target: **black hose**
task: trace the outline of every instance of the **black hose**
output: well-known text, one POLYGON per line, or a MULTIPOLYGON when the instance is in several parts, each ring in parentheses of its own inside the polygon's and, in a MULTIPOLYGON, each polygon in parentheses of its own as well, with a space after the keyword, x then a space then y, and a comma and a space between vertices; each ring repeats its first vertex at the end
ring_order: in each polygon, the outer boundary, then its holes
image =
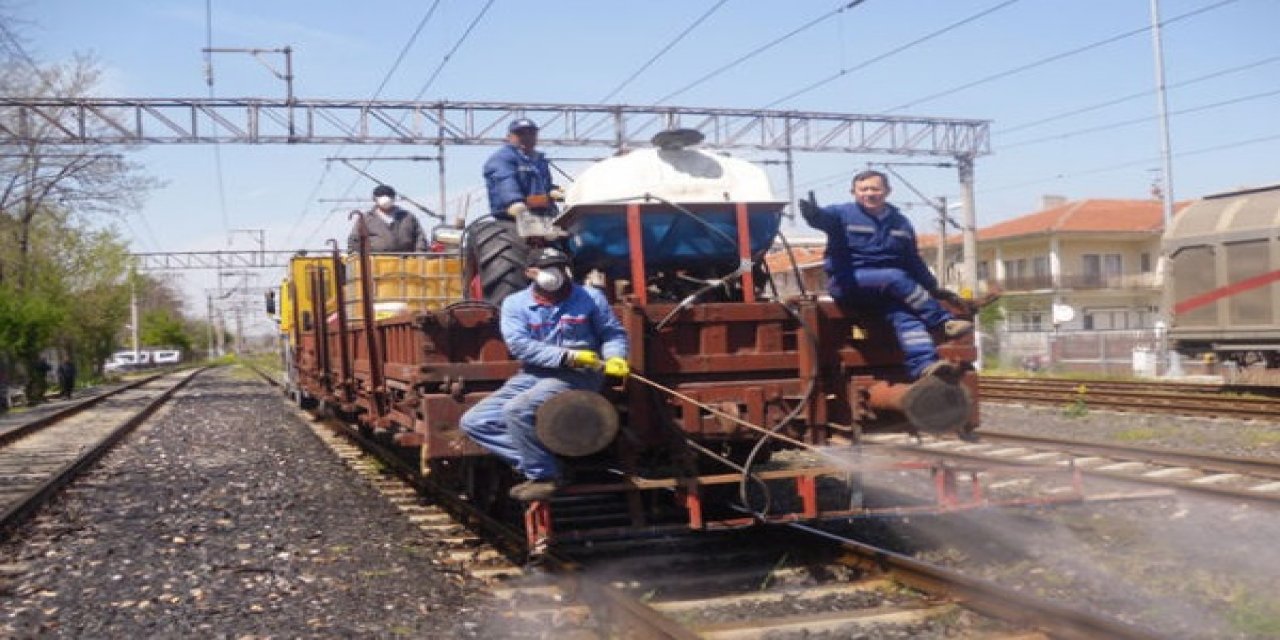
MULTIPOLYGON (((817 389, 819 369, 816 359, 813 364, 814 368, 809 383, 801 401, 777 424, 769 428, 770 433, 760 438, 750 452, 742 467, 742 477, 739 484, 739 498, 745 507, 749 509, 748 496, 748 477, 756 477, 749 473, 756 457, 773 435, 789 424, 796 418, 811 400, 817 389)), ((810 343, 815 354, 818 353, 819 343, 815 334, 800 315, 789 305, 779 299, 777 288, 766 262, 765 269, 768 282, 773 291, 774 296, 791 317, 796 321, 810 343)), ((757 518, 763 520, 767 514, 770 494, 766 486, 766 511, 754 513, 757 518)))

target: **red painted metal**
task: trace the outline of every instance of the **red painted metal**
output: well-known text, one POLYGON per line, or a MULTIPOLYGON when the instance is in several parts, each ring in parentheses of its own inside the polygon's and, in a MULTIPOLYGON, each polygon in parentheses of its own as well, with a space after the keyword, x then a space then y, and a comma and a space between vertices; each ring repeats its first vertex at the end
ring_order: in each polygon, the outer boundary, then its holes
POLYGON ((323 392, 317 395, 321 397, 327 396, 331 389, 332 375, 327 330, 325 302, 325 274, 323 269, 315 268, 308 268, 311 290, 312 314, 316 353, 322 373, 319 381, 323 392))
POLYGON ((1175 315, 1186 313, 1228 297, 1247 291, 1265 286, 1280 280, 1280 270, 1276 270, 1212 290, 1208 292, 1186 299, 1175 304, 1173 309, 1175 315))
POLYGON ((551 504, 547 501, 534 501, 529 504, 525 511, 524 517, 527 543, 530 550, 544 549, 552 538, 551 504))
POLYGON ((354 396, 352 366, 349 346, 348 321, 346 311, 345 288, 345 266, 342 261, 336 241, 330 240, 331 248, 331 262, 334 272, 338 339, 340 363, 340 378, 336 386, 340 390, 339 399, 345 405, 350 403, 354 396))
POLYGON ((805 518, 817 518, 818 514, 817 476, 807 475, 803 475, 796 478, 796 490, 802 502, 802 512, 805 518))
POLYGON ((647 280, 645 268, 643 240, 644 236, 640 218, 640 203, 631 203, 627 205, 626 212, 631 273, 631 286, 632 298, 636 304, 642 306, 647 303, 647 280))
POLYGON ((369 400, 367 408, 371 414, 367 421, 377 428, 385 428, 384 414, 386 388, 382 368, 383 358, 376 323, 374 304, 374 289, 372 281, 372 267, 370 258, 368 230, 364 222, 364 217, 360 211, 353 211, 349 217, 356 220, 359 239, 360 281, 364 332, 367 345, 369 384, 369 400))
MULTIPOLYGON (((750 238, 750 229, 747 202, 738 202, 735 207, 739 254, 740 261, 752 262, 750 238)), ((744 302, 749 303, 756 302, 754 275, 754 268, 742 274, 742 283, 744 302)))

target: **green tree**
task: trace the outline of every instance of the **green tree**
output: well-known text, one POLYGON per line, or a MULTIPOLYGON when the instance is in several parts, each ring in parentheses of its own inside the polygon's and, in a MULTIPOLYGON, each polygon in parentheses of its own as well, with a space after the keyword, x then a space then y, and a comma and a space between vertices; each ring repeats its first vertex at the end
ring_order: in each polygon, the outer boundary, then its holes
POLYGON ((183 318, 166 309, 153 309, 145 313, 140 321, 140 333, 139 340, 144 346, 159 347, 171 347, 180 349, 189 354, 192 346, 192 338, 187 332, 186 324, 183 318))

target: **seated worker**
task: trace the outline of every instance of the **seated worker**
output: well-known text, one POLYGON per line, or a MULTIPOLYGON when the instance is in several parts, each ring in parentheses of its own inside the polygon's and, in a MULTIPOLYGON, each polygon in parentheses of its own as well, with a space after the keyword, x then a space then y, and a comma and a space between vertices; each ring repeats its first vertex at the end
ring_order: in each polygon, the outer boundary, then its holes
POLYGON ((877 171, 863 171, 853 177, 851 192, 856 202, 820 207, 813 200, 800 200, 799 205, 804 219, 813 227, 826 233, 828 238, 824 262, 831 295, 842 304, 884 313, 895 329, 911 378, 952 373, 951 363, 940 360, 929 329, 942 327, 946 337, 960 337, 973 331, 972 322, 956 319, 938 303, 937 298, 962 305, 964 301, 953 292, 942 289, 919 255, 914 231, 909 221, 886 199, 891 191, 887 176, 877 171))
POLYGON ((512 220, 531 209, 555 211, 555 202, 563 199, 563 191, 552 182, 549 164, 544 154, 535 150, 538 138, 538 127, 531 119, 521 118, 509 123, 507 143, 491 155, 484 165, 483 172, 487 187, 491 213, 497 219, 512 220))
POLYGON ((545 500, 552 496, 563 480, 555 456, 538 441, 535 431, 535 414, 540 405, 558 393, 575 389, 600 390, 605 375, 624 378, 629 374, 627 336, 601 291, 573 283, 567 270, 570 260, 566 254, 554 248, 543 248, 532 253, 525 275, 533 282, 528 288, 506 297, 501 306, 500 328, 510 354, 522 363, 520 372, 465 413, 459 426, 476 442, 514 466, 527 480, 511 489, 510 496, 521 501, 545 500))
MULTIPOLYGON (((429 247, 421 226, 415 216, 395 204, 396 191, 388 185, 379 185, 372 190, 375 207, 361 216, 368 233, 368 251, 372 253, 389 253, 422 252, 427 251, 429 247)), ((348 240, 348 253, 357 253, 360 248, 359 221, 353 225, 348 240)))

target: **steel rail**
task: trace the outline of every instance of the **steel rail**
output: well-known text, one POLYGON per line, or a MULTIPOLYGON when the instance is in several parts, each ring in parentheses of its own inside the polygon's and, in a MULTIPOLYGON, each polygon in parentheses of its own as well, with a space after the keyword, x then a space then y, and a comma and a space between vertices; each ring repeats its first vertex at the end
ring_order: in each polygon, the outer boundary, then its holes
POLYGON ((1118 621, 1031 596, 888 550, 846 538, 802 524, 789 524, 790 528, 816 536, 837 544, 849 554, 851 560, 862 567, 883 571, 905 585, 930 593, 943 593, 955 598, 964 606, 985 615, 1038 628, 1057 638, 1072 640, 1094 640, 1098 638, 1145 640, 1159 638, 1155 633, 1118 621))
POLYGON ((110 397, 148 383, 168 373, 158 373, 127 384, 117 388, 83 400, 72 405, 55 411, 36 419, 0 433, 0 447, 78 413, 93 406, 110 397))
POLYGON ((1123 457, 1170 466, 1189 466, 1208 471, 1247 474, 1280 479, 1280 459, 1269 459, 1252 457, 1206 454, 1189 451, 1154 448, 1027 435, 988 430, 984 428, 980 434, 981 441, 991 440, 1057 446, 1091 454, 1103 454, 1109 457, 1123 457))
MULTIPOLYGON (((904 584, 929 594, 943 594, 958 601, 960 605, 995 618, 1041 629, 1057 637, 1070 639, 1099 638, 1142 639, 1155 638, 1154 634, 1108 618, 1028 596, 887 550, 843 538, 800 524, 790 524, 792 529, 823 537, 836 543, 862 566, 879 573, 884 573, 904 584)), ((581 563, 557 553, 549 552, 538 556, 539 565, 557 576, 564 591, 596 610, 607 612, 615 625, 625 620, 627 637, 656 638, 698 638, 697 633, 645 603, 621 590, 587 577, 580 572, 581 563)), ((460 521, 480 525, 486 534, 496 533, 507 540, 504 546, 523 545, 523 536, 509 526, 481 513, 424 478, 404 460, 380 444, 335 421, 326 421, 325 426, 379 458, 398 476, 446 504, 451 514, 456 509, 466 514, 460 521)), ((280 386, 279 382, 257 368, 252 368, 270 384, 280 386)))
POLYGON ((0 513, 0 541, 7 540, 12 532, 60 489, 68 484, 100 459, 127 435, 140 425, 166 402, 175 393, 209 367, 202 367, 191 373, 152 400, 140 411, 110 432, 94 446, 83 451, 67 464, 0 513))
POLYGON ((1251 419, 1271 418, 1280 420, 1280 400, 1269 398, 1228 396, 1221 393, 1194 393, 1167 391, 1160 389, 1141 391, 1131 387, 1116 390, 1100 385, 1083 385, 1083 389, 1069 387, 1060 383, 1037 387, 1033 384, 993 382, 984 379, 980 383, 980 396, 986 401, 1006 401, 1045 404, 1069 404, 1075 402, 1122 411, 1170 413, 1210 417, 1230 416, 1251 419))
MULTIPOLYGON (((611 614, 610 622, 625 629, 627 638, 697 640, 699 636, 640 601, 605 583, 588 577, 578 571, 579 565, 571 559, 552 552, 542 552, 535 558, 537 565, 556 576, 565 592, 593 608, 611 614)), ((385 446, 336 420, 319 419, 325 428, 374 456, 404 482, 429 495, 462 525, 485 534, 485 539, 510 557, 528 557, 524 534, 482 512, 434 483, 385 446)), ((281 383, 254 365, 245 365, 274 387, 282 387, 281 383)))
MULTIPOLYGON (((1070 464, 1084 476, 1162 487, 1169 489, 1273 506, 1280 502, 1280 482, 1264 482, 1262 491, 1257 487, 1241 488, 1212 484, 1202 479, 1226 476, 1231 472, 1209 472, 1200 478, 1180 479, 1166 476, 1159 472, 1181 468, 1195 469, 1191 466, 1178 464, 1162 469, 1141 469, 1131 472, 1083 466, 1071 461, 1046 462, 1036 454, 1037 459, 1027 460, 991 454, 975 450, 981 443, 962 444, 965 450, 947 450, 935 446, 884 442, 880 442, 875 445, 943 459, 948 458, 972 462, 995 463, 1002 465, 1043 468, 1048 466, 1070 464)), ((1072 456, 1071 452, 1059 450, 1055 452, 1068 458, 1072 456)))

